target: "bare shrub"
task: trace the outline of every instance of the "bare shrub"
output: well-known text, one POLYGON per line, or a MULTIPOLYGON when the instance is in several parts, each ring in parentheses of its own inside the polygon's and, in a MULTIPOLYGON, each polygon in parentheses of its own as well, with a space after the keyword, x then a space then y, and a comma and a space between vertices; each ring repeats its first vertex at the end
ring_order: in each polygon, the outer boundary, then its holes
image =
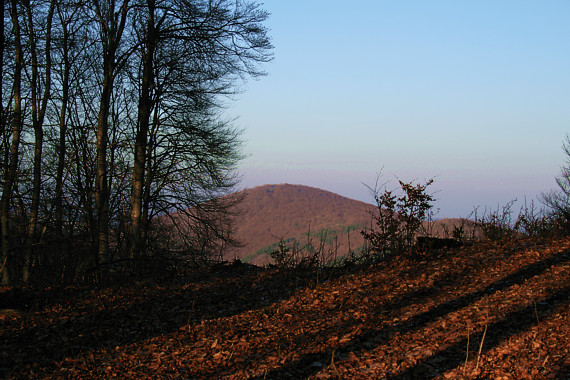
POLYGON ((431 210, 434 197, 426 191, 433 182, 433 178, 422 184, 416 184, 412 181, 408 183, 398 180, 401 190, 398 196, 393 190, 387 190, 387 183, 379 185, 379 175, 374 188, 368 187, 376 203, 376 212, 371 213, 375 226, 361 232, 369 246, 370 253, 377 258, 383 258, 399 254, 413 249, 417 233, 424 221, 432 216, 431 210))
MULTIPOLYGON (((318 240, 315 244, 309 227, 307 234, 307 242, 302 246, 296 238, 285 239, 283 236, 279 241, 276 248, 269 251, 269 256, 274 260, 274 265, 280 268, 311 268, 336 266, 342 261, 339 257, 338 252, 338 242, 336 234, 332 231, 326 230, 320 231, 317 235, 318 240), (334 246, 329 244, 330 239, 334 239, 334 246)), ((352 253, 349 250, 348 257, 352 253)))
POLYGON ((516 199, 509 202, 502 207, 498 206, 496 210, 489 210, 485 209, 483 215, 479 218, 475 212, 475 222, 481 229, 485 238, 491 241, 495 241, 497 242, 513 239, 517 233, 515 226, 516 219, 513 216, 513 210, 512 212, 513 205, 516 201, 516 199))
POLYGON ((556 236, 564 235, 567 230, 565 227, 565 219, 559 214, 550 209, 546 209, 536 206, 533 200, 528 205, 525 199, 525 204, 521 209, 519 216, 515 224, 515 229, 526 236, 537 238, 550 238, 556 236))
POLYGON ((540 201, 546 208, 538 207, 532 200, 529 205, 526 200, 520 211, 516 220, 513 219, 512 206, 515 201, 510 202, 502 208, 488 214, 484 214, 482 218, 475 218, 476 222, 482 228, 486 238, 497 241, 519 237, 547 238, 555 236, 568 235, 570 231, 570 138, 568 134, 563 145, 563 150, 566 156, 566 160, 556 181, 558 185, 558 190, 542 194, 540 201))
POLYGON ((562 166, 560 174, 556 179, 558 186, 558 191, 552 191, 548 193, 542 194, 542 203, 548 207, 550 221, 560 234, 568 235, 570 232, 570 136, 566 134, 566 139, 563 145, 563 150, 566 156, 565 164, 562 166))
POLYGON ((568 231, 566 227, 566 219, 560 213, 553 209, 544 208, 537 206, 533 199, 529 204, 526 200, 522 206, 517 216, 514 212, 513 207, 516 200, 509 202, 504 206, 490 212, 486 211, 480 219, 475 213, 475 220, 476 224, 482 231, 483 237, 491 241, 501 242, 523 238, 549 238, 562 235, 568 231))

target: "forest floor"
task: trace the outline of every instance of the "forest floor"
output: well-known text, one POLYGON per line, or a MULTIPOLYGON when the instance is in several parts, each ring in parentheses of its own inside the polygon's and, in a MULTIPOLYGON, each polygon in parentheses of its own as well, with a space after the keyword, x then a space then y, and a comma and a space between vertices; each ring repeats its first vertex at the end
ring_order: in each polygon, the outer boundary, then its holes
POLYGON ((77 287, 37 290, 0 288, 0 374, 2 378, 167 378, 193 379, 210 378, 243 379, 319 378, 354 379, 482 378, 489 379, 570 379, 570 238, 546 242, 521 241, 505 244, 483 244, 442 252, 424 261, 399 259, 367 267, 298 271, 256 268, 246 265, 229 265, 214 272, 176 277, 159 284, 148 282, 96 290, 77 287))

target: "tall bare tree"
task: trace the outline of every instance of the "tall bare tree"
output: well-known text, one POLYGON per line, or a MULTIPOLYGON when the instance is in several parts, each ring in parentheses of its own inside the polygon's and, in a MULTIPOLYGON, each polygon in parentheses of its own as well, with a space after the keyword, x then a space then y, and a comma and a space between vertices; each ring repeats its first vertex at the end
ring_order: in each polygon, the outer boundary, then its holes
MULTIPOLYGON (((43 14, 40 3, 36 8, 29 0, 23 1, 27 22, 28 40, 31 63, 31 75, 30 82, 31 98, 30 96, 32 124, 34 135, 33 173, 30 211, 28 219, 27 245, 34 244, 37 227, 42 179, 42 158, 44 139, 44 121, 51 89, 51 39, 52 23, 55 6, 55 0, 51 0, 48 6, 46 24, 39 27, 34 19, 34 14, 38 13, 43 14), (39 29, 44 34, 43 49, 39 45, 39 29), (39 61, 39 56, 46 57, 42 65, 39 61)), ((23 280, 27 282, 32 259, 30 247, 28 248, 26 258, 23 267, 23 280)))
POLYGON ((59 45, 60 49, 61 70, 60 71, 61 79, 60 81, 61 101, 58 114, 58 134, 56 152, 57 150, 57 168, 55 178, 55 191, 54 204, 55 210, 54 215, 55 223, 54 227, 57 238, 61 240, 63 237, 63 186, 66 158, 66 139, 68 116, 68 110, 72 63, 70 55, 71 42, 70 29, 70 25, 73 19, 73 11, 70 16, 63 5, 58 2, 56 5, 58 22, 60 26, 60 41, 59 45))
POLYGON ((130 251, 131 258, 135 258, 141 249, 141 230, 143 195, 145 180, 144 176, 148 144, 147 144, 151 114, 154 107, 153 93, 154 89, 154 70, 155 50, 159 42, 159 29, 167 12, 163 12, 162 18, 158 20, 158 29, 155 20, 156 0, 146 0, 146 9, 141 13, 146 16, 146 25, 141 25, 143 32, 139 38, 141 42, 140 47, 141 67, 142 71, 138 107, 138 114, 135 137, 132 187, 130 221, 131 226, 130 231, 131 238, 130 251))
MULTIPOLYGON (((5 40, 5 25, 4 21, 5 9, 5 3, 3 0, 0 4, 1 17, 0 20, 0 139, 4 137, 6 129, 6 121, 4 109, 4 90, 3 86, 4 82, 3 78, 4 70, 4 54, 6 41, 5 40)), ((0 280, 7 283, 8 281, 8 271, 6 266, 6 262, 8 257, 8 245, 3 242, 7 239, 7 234, 2 233, 1 237, 2 241, 2 254, 0 257, 2 262, 0 272, 0 280)), ((7 227, 8 221, 3 219, 7 218, 7 211, 3 208, 6 206, 0 205, 0 229, 1 227, 3 232, 7 227)))
POLYGON ((119 48, 122 40, 129 11, 129 0, 124 0, 118 7, 115 0, 98 0, 93 2, 95 14, 100 32, 101 44, 101 52, 103 64, 102 69, 102 84, 96 135, 97 164, 96 169, 96 188, 95 197, 97 213, 97 233, 98 237, 97 260, 99 264, 106 263, 108 259, 109 241, 109 196, 107 154, 108 147, 109 121, 109 116, 111 109, 111 100, 114 83, 117 73, 126 57, 120 55, 119 48))
POLYGON ((271 60, 271 44, 262 23, 268 15, 254 3, 224 1, 161 1, 147 0, 141 7, 139 29, 141 75, 136 77, 139 83, 139 109, 134 153, 133 184, 131 198, 131 255, 134 256, 141 247, 139 243, 149 225, 148 220, 151 190, 149 186, 155 186, 154 200, 164 204, 176 192, 176 208, 200 207, 206 201, 233 187, 233 178, 229 173, 239 158, 235 153, 238 143, 237 134, 225 123, 216 121, 220 95, 235 94, 237 80, 246 76, 258 76, 263 74, 257 64, 271 60), (148 179, 158 179, 160 184, 165 178, 169 179, 161 185, 148 179))
POLYGON ((9 238, 10 204, 13 193, 13 187, 16 180, 16 174, 18 166, 20 142, 23 124, 22 109, 22 72, 24 65, 24 60, 21 39, 20 17, 22 13, 19 9, 19 0, 11 0, 9 6, 10 18, 12 23, 14 39, 14 67, 12 91, 13 93, 13 105, 11 122, 12 136, 8 161, 6 164, 2 194, 0 201, 0 214, 2 233, 2 252, 4 260, 2 276, 2 280, 6 284, 10 283, 8 266, 5 264, 11 259, 10 254, 9 238))

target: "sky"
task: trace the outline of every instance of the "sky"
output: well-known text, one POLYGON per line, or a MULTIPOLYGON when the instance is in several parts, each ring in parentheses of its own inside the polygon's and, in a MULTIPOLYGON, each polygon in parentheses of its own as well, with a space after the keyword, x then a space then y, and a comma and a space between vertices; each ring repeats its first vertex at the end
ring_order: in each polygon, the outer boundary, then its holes
POLYGON ((397 188, 397 179, 423 181, 436 177, 429 189, 435 196, 436 217, 467 217, 476 208, 494 210, 512 200, 529 201, 557 187, 555 179, 565 161, 562 146, 570 126, 570 0, 488 0, 466 1, 356 0, 351 2, 330 0, 266 0, 261 7, 271 14, 265 24, 272 39, 274 60, 262 67, 269 75, 245 83, 244 90, 228 106, 226 115, 237 118, 235 126, 243 129, 243 153, 248 157, 240 163, 241 188, 283 183, 299 184, 321 188, 348 197, 371 203, 373 199, 365 185, 374 186, 379 172, 389 188, 397 188))

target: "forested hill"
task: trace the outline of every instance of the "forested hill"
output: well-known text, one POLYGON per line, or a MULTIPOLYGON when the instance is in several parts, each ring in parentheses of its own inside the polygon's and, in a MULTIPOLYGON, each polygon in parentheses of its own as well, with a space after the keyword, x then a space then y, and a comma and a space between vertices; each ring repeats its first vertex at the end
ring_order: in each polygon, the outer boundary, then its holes
POLYGON ((354 250, 361 246, 364 241, 359 231, 370 224, 369 210, 373 209, 372 205, 338 195, 328 191, 301 185, 282 184, 278 185, 266 185, 244 190, 245 198, 240 207, 243 213, 236 221, 237 237, 245 245, 228 253, 226 257, 230 259, 236 257, 245 259, 252 263, 260 265, 266 264, 269 256, 264 253, 282 239, 286 240, 295 238, 304 246, 311 237, 313 245, 319 244, 322 237, 331 248, 337 243, 339 255, 348 253, 350 238, 350 248, 354 250))

